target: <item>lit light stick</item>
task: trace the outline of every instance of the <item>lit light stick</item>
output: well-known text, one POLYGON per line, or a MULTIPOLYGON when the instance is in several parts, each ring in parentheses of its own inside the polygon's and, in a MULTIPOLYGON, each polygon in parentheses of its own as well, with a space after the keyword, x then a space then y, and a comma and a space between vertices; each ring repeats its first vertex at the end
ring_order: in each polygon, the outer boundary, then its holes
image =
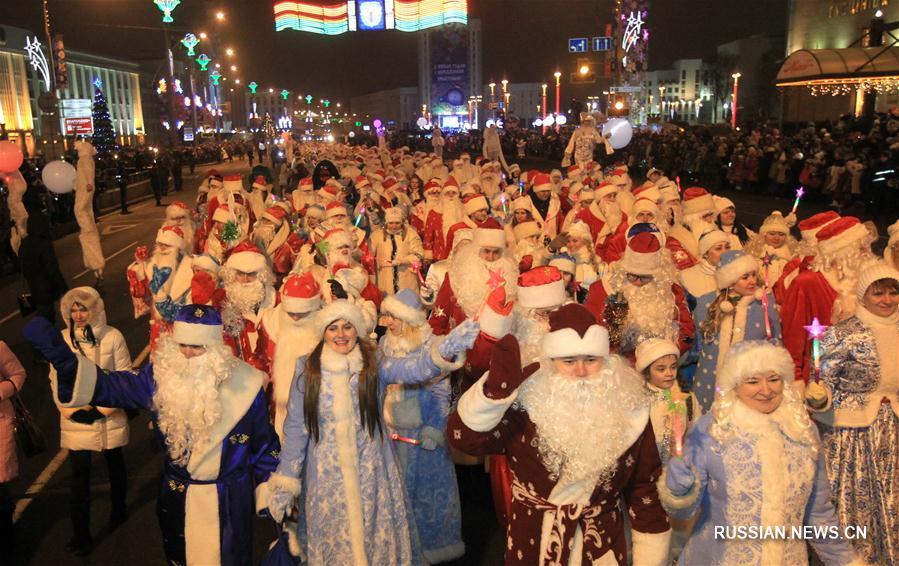
POLYGON ((366 206, 363 206, 360 210, 360 211, 357 215, 354 225, 358 228, 360 222, 366 210, 366 206))
POLYGON ((413 445, 421 445, 421 441, 416 439, 411 438, 402 436, 396 433, 392 433, 390 436, 391 440, 407 443, 413 445))
POLYGON ((523 190, 524 182, 520 180, 518 184, 519 186, 518 188, 519 196, 523 195, 523 190))
POLYGON ((763 293, 762 298, 762 302, 764 313, 765 326, 767 339, 770 341, 772 337, 772 333, 768 305, 769 303, 768 298, 769 278, 770 266, 774 258, 771 254, 767 253, 762 257, 762 263, 765 268, 765 276, 763 293))
POLYGON ((682 189, 680 178, 679 175, 678 177, 677 175, 675 179, 679 194, 683 192, 682 189))
POLYGON ((800 186, 796 192, 796 197, 792 209, 791 214, 795 214, 802 196, 805 194, 804 187, 800 186))
POLYGON ((816 383, 820 380, 820 338, 824 333, 828 327, 821 325, 817 317, 814 317, 811 325, 803 326, 812 339, 813 347, 814 378, 816 383))
POLYGON ((671 388, 664 391, 664 395, 667 400, 668 410, 671 415, 672 436, 674 455, 679 457, 683 455, 683 440, 685 425, 686 408, 685 399, 681 394, 675 397, 671 388))
POLYGON ((505 193, 504 192, 500 194, 500 200, 502 207, 504 216, 508 214, 507 197, 505 193))
POLYGON ((421 272, 422 263, 415 261, 410 264, 411 269, 416 273, 421 285, 425 285, 426 283, 425 279, 421 272))

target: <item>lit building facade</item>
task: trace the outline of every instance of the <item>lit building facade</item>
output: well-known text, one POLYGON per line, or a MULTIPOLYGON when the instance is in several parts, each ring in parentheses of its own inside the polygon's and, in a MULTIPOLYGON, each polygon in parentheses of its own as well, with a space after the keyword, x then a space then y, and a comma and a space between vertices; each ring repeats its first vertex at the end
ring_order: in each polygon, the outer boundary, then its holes
POLYGON ((432 122, 449 129, 460 128, 469 118, 469 100, 482 95, 482 38, 480 20, 472 19, 465 25, 447 25, 420 33, 419 38, 418 63, 419 67, 419 107, 423 107, 432 122))
POLYGON ((350 100, 350 110, 357 116, 352 121, 358 121, 370 126, 374 119, 380 120, 385 126, 408 130, 416 128, 416 122, 421 116, 421 106, 419 102, 419 92, 417 87, 403 87, 394 89, 380 91, 354 97, 350 100))

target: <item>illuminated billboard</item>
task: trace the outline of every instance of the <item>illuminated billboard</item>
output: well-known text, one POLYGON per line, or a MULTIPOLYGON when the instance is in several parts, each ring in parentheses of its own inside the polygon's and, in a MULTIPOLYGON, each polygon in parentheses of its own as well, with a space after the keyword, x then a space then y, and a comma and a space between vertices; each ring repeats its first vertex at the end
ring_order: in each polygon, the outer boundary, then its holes
POLYGON ((275 26, 276 31, 292 30, 327 35, 337 35, 352 31, 360 31, 394 29, 406 32, 414 32, 451 23, 468 24, 467 0, 352 0, 337 2, 330 0, 309 0, 302 2, 294 0, 276 0, 274 4, 275 26))

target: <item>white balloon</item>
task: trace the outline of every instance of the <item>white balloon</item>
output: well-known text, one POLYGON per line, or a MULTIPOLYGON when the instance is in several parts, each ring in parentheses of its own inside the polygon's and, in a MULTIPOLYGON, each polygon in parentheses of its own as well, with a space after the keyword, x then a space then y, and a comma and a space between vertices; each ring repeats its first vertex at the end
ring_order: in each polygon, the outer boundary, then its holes
POLYGON ((602 129, 603 136, 610 135, 609 139, 611 146, 615 149, 621 149, 629 144, 633 135, 633 129, 629 122, 623 118, 613 118, 604 123, 602 129))
POLYGON ((76 169, 66 161, 58 160, 46 164, 42 172, 42 180, 47 189, 52 192, 59 194, 73 192, 76 175, 76 169))

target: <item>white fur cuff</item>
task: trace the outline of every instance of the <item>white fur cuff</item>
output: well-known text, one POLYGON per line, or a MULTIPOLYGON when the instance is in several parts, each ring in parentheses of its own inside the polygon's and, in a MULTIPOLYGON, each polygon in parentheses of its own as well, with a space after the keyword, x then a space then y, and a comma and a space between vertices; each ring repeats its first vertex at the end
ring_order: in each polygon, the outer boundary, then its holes
POLYGON ((633 544, 633 564, 637 565, 656 566, 664 566, 668 563, 668 559, 671 535, 672 531, 670 529, 660 533, 645 533, 632 529, 631 533, 633 544))
POLYGON ((684 518, 681 513, 676 512, 690 509, 694 506, 699 496, 701 486, 701 482, 698 474, 695 469, 691 467, 694 473, 695 480, 693 485, 687 493, 683 495, 676 495, 671 492, 666 483, 667 475, 667 469, 663 471, 656 485, 660 501, 668 513, 676 518, 684 518))
POLYGON ((456 361, 450 361, 443 358, 439 351, 439 346, 445 338, 441 338, 434 341, 431 347, 431 359, 435 366, 443 373, 451 372, 459 369, 464 365, 466 358, 465 352, 461 353, 456 356, 456 361))
POLYGON ((464 542, 460 541, 459 542, 437 549, 430 550, 426 549, 422 551, 426 559, 429 564, 436 564, 453 560, 462 557, 465 553, 465 546, 464 542))
POLYGON ((78 367, 70 401, 65 403, 59 402, 60 406, 70 408, 79 408, 92 403, 97 380, 97 366, 92 362, 79 354, 76 354, 78 361, 78 367))
POLYGON ((477 432, 485 432, 493 430, 500 422, 505 413, 517 398, 517 390, 512 392, 508 397, 497 400, 488 398, 483 392, 483 388, 489 374, 489 370, 467 391, 460 398, 457 407, 457 411, 462 422, 471 430, 477 432))
POLYGON ((270 489, 275 489, 285 491, 294 497, 298 497, 301 490, 301 484, 299 479, 275 472, 270 475, 270 476, 266 483, 261 485, 269 484, 270 489))

